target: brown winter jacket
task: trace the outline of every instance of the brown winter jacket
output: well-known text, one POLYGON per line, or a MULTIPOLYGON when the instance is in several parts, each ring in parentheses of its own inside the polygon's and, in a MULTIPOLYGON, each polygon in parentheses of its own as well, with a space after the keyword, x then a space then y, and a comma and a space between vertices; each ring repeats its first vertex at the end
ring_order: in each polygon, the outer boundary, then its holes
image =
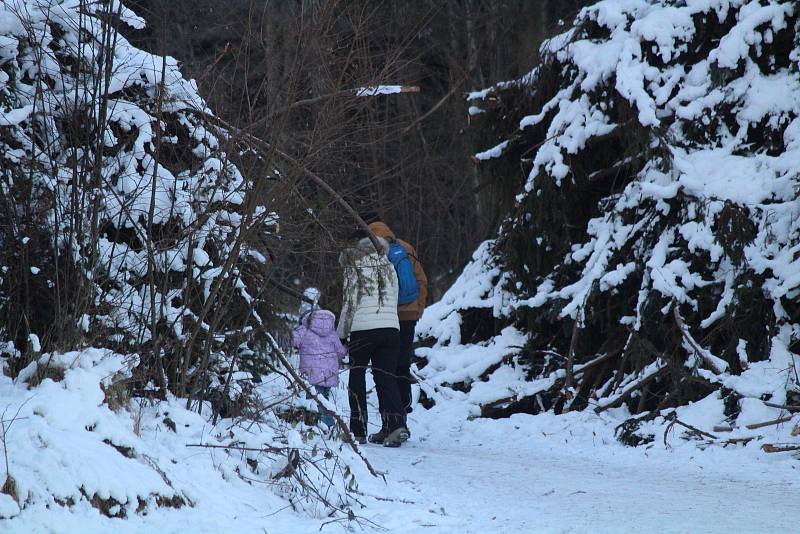
POLYGON ((369 225, 370 230, 377 236, 390 241, 395 240, 399 242, 405 249, 412 263, 413 268, 419 287, 419 295, 417 301, 404 305, 398 306, 398 317, 400 321, 416 321, 420 318, 425 307, 427 296, 427 278, 422 266, 418 259, 417 253, 413 246, 406 242, 397 238, 390 228, 384 222, 374 222, 369 225))

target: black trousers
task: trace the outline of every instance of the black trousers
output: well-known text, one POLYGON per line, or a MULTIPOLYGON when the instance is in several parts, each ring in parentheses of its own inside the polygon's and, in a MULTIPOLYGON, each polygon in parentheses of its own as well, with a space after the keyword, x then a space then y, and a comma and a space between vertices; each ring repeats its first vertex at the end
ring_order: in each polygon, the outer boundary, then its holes
POLYGON ((357 436, 366 436, 368 422, 365 373, 368 365, 372 364, 373 376, 377 391, 382 423, 392 431, 405 425, 405 411, 401 402, 395 375, 400 345, 400 331, 391 328, 369 330, 352 332, 348 346, 350 357, 349 388, 349 402, 351 411, 350 422, 350 429, 357 436))
POLYGON ((414 336, 416 321, 400 321, 400 351, 398 357, 398 361, 396 374, 401 403, 407 414, 412 411, 411 403, 412 399, 411 394, 411 383, 410 366, 412 361, 414 336))

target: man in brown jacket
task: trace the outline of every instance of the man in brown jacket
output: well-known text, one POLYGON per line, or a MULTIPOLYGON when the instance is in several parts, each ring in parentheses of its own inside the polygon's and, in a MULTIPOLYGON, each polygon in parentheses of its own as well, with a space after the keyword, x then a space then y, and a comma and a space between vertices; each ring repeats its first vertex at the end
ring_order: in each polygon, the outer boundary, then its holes
POLYGON ((376 213, 371 212, 361 216, 375 235, 390 241, 396 241, 403 246, 411 261, 419 289, 419 295, 416 301, 403 305, 398 306, 398 315, 400 326, 400 333, 401 345, 398 360, 397 377, 402 403, 407 413, 411 413, 411 385, 410 366, 413 353, 413 346, 415 327, 425 307, 427 295, 427 278, 413 245, 396 238, 394 233, 380 218, 376 213))

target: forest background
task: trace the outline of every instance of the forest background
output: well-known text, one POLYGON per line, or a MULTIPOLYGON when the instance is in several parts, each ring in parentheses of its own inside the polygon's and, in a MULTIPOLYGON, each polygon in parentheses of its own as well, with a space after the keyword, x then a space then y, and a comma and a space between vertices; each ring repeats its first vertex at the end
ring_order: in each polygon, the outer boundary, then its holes
MULTIPOLYGON (((501 80, 519 79, 537 63, 540 42, 572 18, 584 1, 462 0, 402 2, 351 1, 307 2, 236 0, 135 0, 129 5, 150 23, 129 37, 134 45, 179 59, 184 76, 198 81, 200 92, 216 115, 259 138, 289 151, 357 208, 378 211, 398 234, 415 245, 429 275, 433 301, 447 289, 481 241, 494 235, 525 172, 512 176, 482 171, 471 156, 483 146, 492 146, 501 133, 475 125, 481 116, 471 116, 465 95, 501 80), (352 89, 397 83, 420 91, 360 99, 352 89)), ((332 197, 302 175, 270 190, 269 206, 280 215, 281 239, 270 244, 274 283, 287 287, 319 286, 327 298, 337 297, 338 265, 334 255, 355 224, 332 197)))

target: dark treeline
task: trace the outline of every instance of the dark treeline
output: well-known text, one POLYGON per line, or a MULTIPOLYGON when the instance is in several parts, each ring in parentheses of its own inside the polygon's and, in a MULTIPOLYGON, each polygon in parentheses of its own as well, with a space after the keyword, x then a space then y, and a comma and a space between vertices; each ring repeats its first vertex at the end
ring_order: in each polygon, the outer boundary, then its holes
MULTIPOLYGON (((294 154, 310 169, 326 179, 353 204, 380 211, 397 232, 416 244, 431 276, 433 299, 441 293, 480 241, 493 234, 512 194, 502 190, 501 183, 480 174, 469 155, 494 143, 496 134, 488 128, 470 128, 465 92, 523 75, 536 63, 539 42, 555 30, 561 18, 570 19, 581 1, 511 0, 488 2, 465 0, 402 2, 203 0, 137 0, 129 4, 149 22, 148 28, 128 37, 139 47, 178 58, 185 76, 196 79, 201 92, 217 115, 294 154), (418 86, 420 92, 358 99, 341 91, 380 84, 418 86)), ((271 244, 278 264, 273 276, 283 284, 320 285, 324 288, 335 280, 334 242, 346 237, 354 225, 328 195, 298 175, 290 190, 274 188, 269 202, 281 217, 282 239, 271 244)))

